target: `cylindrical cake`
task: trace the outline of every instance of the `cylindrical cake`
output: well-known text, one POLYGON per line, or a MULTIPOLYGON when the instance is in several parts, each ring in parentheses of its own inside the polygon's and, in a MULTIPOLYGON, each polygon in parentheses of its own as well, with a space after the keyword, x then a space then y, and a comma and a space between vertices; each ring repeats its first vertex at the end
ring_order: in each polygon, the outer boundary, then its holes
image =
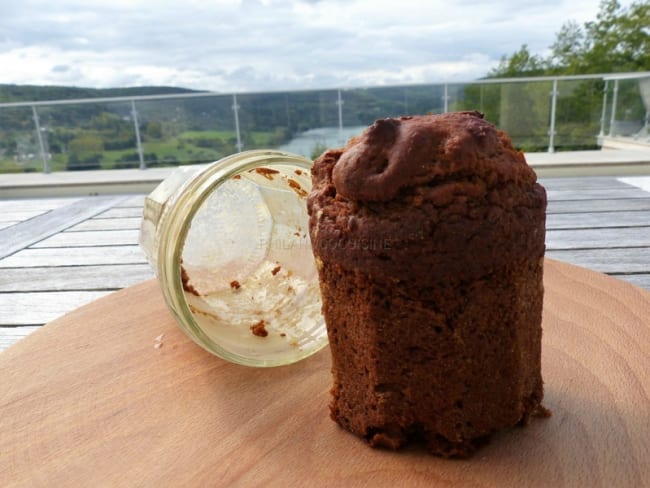
POLYGON ((477 111, 379 120, 343 148, 327 151, 313 163, 313 188, 308 200, 311 242, 318 266, 323 308, 331 348, 333 383, 330 410, 332 418, 344 428, 368 440, 372 446, 399 447, 411 441, 424 442, 432 453, 444 456, 467 456, 499 429, 526 423, 530 416, 542 411, 541 347, 546 194, 521 152, 516 151, 507 135, 495 129, 477 111))

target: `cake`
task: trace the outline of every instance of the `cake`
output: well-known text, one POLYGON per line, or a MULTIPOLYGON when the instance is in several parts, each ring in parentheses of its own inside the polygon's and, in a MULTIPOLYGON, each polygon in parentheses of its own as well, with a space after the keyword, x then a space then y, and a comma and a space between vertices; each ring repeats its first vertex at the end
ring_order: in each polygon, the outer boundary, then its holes
POLYGON ((325 151, 314 163, 312 170, 313 187, 308 199, 310 235, 317 267, 332 360, 331 418, 343 428, 367 440, 371 446, 396 449, 412 442, 423 443, 432 453, 446 457, 467 457, 499 430, 527 423, 532 416, 548 414, 542 405, 541 347, 546 194, 521 152, 515 150, 508 136, 483 119, 479 112, 459 112, 447 114, 380 119, 342 148, 325 151))

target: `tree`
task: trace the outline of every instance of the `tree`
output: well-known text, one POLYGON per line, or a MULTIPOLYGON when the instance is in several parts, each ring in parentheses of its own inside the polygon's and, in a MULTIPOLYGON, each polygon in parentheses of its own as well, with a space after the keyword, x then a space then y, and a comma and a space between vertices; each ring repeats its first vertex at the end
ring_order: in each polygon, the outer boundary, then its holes
POLYGON ((147 138, 152 139, 163 139, 163 128, 161 122, 157 121, 151 121, 146 124, 145 130, 145 134, 147 138))
POLYGON ((650 1, 642 0, 631 3, 627 8, 623 8, 617 0, 603 0, 595 21, 586 22, 582 27, 576 21, 571 20, 562 25, 551 48, 551 54, 545 58, 530 53, 526 44, 510 56, 503 56, 498 66, 488 73, 488 77, 513 77, 545 74, 550 75, 558 75, 600 73, 650 70, 650 1))
POLYGON ((622 9, 617 0, 604 0, 601 4, 600 11, 595 22, 589 22, 585 23, 584 60, 583 67, 584 72, 612 72, 650 70, 650 1, 640 1, 631 4, 628 9, 622 9))
MULTIPOLYGON (((494 78, 517 77, 539 75, 561 75, 645 71, 650 70, 650 0, 636 0, 623 9, 617 0, 602 0, 596 19, 581 26, 574 19, 564 23, 559 31, 547 57, 532 54, 526 44, 510 56, 503 56, 498 66, 488 73, 488 77, 494 78)), ((511 132, 519 148, 535 148, 542 141, 548 125, 545 121, 549 116, 551 83, 539 83, 517 84, 502 84, 498 99, 491 101, 486 113, 497 124, 511 132)), ((589 148, 600 123, 602 92, 605 87, 603 80, 583 80, 579 81, 565 81, 560 85, 555 122, 555 147, 573 147, 579 140, 578 147, 589 148)), ((618 90, 619 116, 626 120, 639 120, 644 116, 642 106, 639 102, 638 83, 621 84, 618 90)), ((466 97, 478 106, 477 91, 465 90, 466 97)))
POLYGON ((584 31, 576 21, 570 20, 562 26, 560 30, 557 34, 557 38, 551 47, 551 55, 548 64, 550 69, 554 71, 559 70, 575 73, 580 71, 581 59, 583 55, 584 31))
POLYGON ((114 132, 118 132, 120 128, 124 123, 118 115, 111 112, 103 111, 93 116, 88 124, 89 128, 106 131, 114 132))
POLYGON ((488 77, 510 77, 533 76, 541 74, 544 70, 545 62, 540 56, 531 54, 528 48, 527 44, 523 44, 518 51, 517 51, 509 57, 503 55, 498 66, 489 72, 488 77))

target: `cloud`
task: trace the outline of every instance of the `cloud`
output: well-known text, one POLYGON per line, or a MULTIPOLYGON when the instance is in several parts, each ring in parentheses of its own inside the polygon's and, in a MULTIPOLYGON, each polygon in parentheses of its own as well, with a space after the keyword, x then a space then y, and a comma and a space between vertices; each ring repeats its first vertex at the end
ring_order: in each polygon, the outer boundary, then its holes
POLYGON ((595 18, 599 6, 592 0, 534 0, 490 2, 471 1, 383 0, 215 0, 208 2, 196 0, 112 0, 108 2, 96 0, 23 0, 19 2, 5 2, 0 23, 0 64, 3 68, 2 83, 71 84, 86 86, 175 85, 196 89, 222 91, 252 91, 469 80, 484 76, 500 59, 526 43, 532 52, 543 53, 551 44, 564 21, 574 19, 580 23, 595 18))
POLYGON ((66 65, 56 65, 51 68, 52 73, 64 73, 70 70, 71 69, 70 66, 66 65))

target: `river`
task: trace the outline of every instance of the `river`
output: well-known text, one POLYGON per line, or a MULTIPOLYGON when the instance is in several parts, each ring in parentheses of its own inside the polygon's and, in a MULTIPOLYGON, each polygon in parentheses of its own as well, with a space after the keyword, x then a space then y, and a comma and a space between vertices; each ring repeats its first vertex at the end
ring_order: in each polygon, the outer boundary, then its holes
POLYGON ((299 134, 286 144, 280 146, 280 150, 302 155, 312 159, 314 149, 320 146, 327 148, 334 148, 344 146, 351 137, 358 135, 365 129, 365 125, 355 127, 344 127, 340 129, 337 127, 323 127, 308 130, 299 134))

